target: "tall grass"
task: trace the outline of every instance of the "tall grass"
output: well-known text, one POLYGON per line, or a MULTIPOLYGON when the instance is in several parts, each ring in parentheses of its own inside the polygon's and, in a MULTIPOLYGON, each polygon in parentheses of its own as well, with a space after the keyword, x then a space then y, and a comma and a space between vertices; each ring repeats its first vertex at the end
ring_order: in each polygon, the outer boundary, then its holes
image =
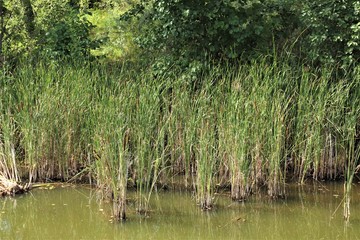
POLYGON ((95 115, 94 119, 96 119, 94 135, 94 148, 96 171, 97 184, 101 189, 105 196, 113 199, 113 215, 116 220, 126 220, 126 192, 128 176, 128 167, 130 162, 129 149, 129 138, 130 134, 127 114, 131 108, 129 105, 127 100, 115 97, 109 93, 102 101, 103 104, 95 106, 95 115))
POLYGON ((0 175, 8 179, 16 181, 20 181, 20 176, 19 171, 17 167, 17 161, 15 151, 16 153, 16 143, 17 141, 15 120, 13 115, 7 105, 6 101, 11 101, 11 97, 9 98, 8 92, 4 88, 0 93, 4 97, 0 101, 0 114, 1 112, 0 119, 0 175))
POLYGON ((162 150, 167 147, 164 142, 164 133, 162 129, 163 117, 161 113, 160 98, 161 98, 160 94, 162 86, 154 81, 147 81, 146 75, 141 77, 135 84, 136 100, 136 104, 134 116, 134 138, 136 143, 135 150, 135 158, 134 167, 136 184, 139 195, 139 201, 138 210, 141 212, 147 211, 148 205, 148 197, 149 192, 157 178, 159 172, 159 168, 162 164, 163 158, 162 150))
POLYGON ((360 67, 354 70, 354 75, 357 80, 348 83, 352 92, 348 92, 349 95, 347 108, 344 108, 345 120, 342 133, 344 138, 343 144, 346 158, 346 164, 344 190, 344 217, 346 221, 349 221, 350 215, 351 185, 352 187, 354 176, 359 167, 360 153, 359 135, 360 119, 360 80, 360 71, 359 73, 360 67))
POLYGON ((217 137, 216 108, 218 97, 212 91, 210 84, 211 80, 208 86, 203 88, 195 102, 194 107, 197 110, 193 113, 195 118, 197 129, 196 136, 198 140, 195 144, 196 148, 196 164, 197 168, 196 175, 196 186, 198 201, 202 209, 211 209, 213 204, 214 178, 217 171, 216 164, 218 158, 217 137))
MULTIPOLYGON (((286 62, 264 59, 234 67, 214 66, 208 73, 200 75, 194 83, 190 74, 173 70, 162 77, 149 71, 136 72, 132 67, 70 64, 58 65, 39 63, 35 68, 25 63, 18 67, 12 75, 1 75, 0 123, 0 169, 2 174, 19 181, 21 177, 30 181, 65 180, 88 180, 95 183, 104 197, 113 200, 113 215, 116 220, 124 220, 126 216, 126 192, 129 186, 137 189, 137 206, 139 213, 146 213, 151 192, 158 188, 171 184, 174 176, 183 175, 185 185, 195 191, 199 205, 205 210, 213 207, 216 188, 230 185, 232 199, 239 201, 245 200, 251 194, 265 192, 272 198, 285 196, 285 182, 293 180, 303 183, 310 178, 320 180, 346 178, 345 193, 349 197, 352 180, 358 168, 359 151, 359 72, 336 77, 331 67, 311 70, 302 66, 289 66, 286 62)), ((345 205, 350 205, 348 197, 345 205)))

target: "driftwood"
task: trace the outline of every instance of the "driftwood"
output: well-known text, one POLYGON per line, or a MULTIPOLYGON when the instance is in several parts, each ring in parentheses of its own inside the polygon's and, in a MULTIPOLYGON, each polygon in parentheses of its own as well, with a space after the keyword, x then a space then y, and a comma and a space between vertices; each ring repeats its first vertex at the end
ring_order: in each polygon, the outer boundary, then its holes
POLYGON ((31 185, 29 184, 25 184, 24 186, 19 184, 14 181, 10 180, 5 177, 0 175, 0 196, 14 196, 15 194, 19 194, 23 193, 27 191, 31 188, 31 185))

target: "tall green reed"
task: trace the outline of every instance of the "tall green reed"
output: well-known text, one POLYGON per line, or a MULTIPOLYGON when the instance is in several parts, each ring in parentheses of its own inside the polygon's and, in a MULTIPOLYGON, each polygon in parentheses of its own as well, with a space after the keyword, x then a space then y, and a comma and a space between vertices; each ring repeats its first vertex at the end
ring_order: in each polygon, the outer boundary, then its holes
POLYGON ((54 178, 66 180, 71 176, 75 174, 79 168, 86 164, 82 162, 84 151, 88 143, 86 142, 88 137, 83 135, 83 131, 88 114, 88 108, 90 99, 87 90, 89 85, 88 78, 89 74, 86 68, 77 71, 73 68, 69 66, 63 67, 52 66, 39 64, 35 70, 28 66, 23 67, 18 73, 15 84, 17 103, 20 107, 16 114, 16 116, 21 134, 21 146, 25 154, 24 159, 29 171, 29 181, 35 181, 40 179, 44 180, 54 178))
POLYGON ((250 93, 248 97, 248 101, 250 128, 251 144, 252 148, 249 153, 252 167, 251 177, 253 181, 253 189, 257 190, 259 186, 265 185, 270 196, 275 198, 284 194, 285 175, 283 171, 283 168, 286 157, 285 144, 285 133, 291 99, 291 92, 288 88, 291 84, 292 79, 286 64, 280 65, 276 62, 270 64, 263 60, 252 64, 249 68, 247 85, 249 84, 250 93))
POLYGON ((146 74, 137 79, 135 93, 136 104, 134 110, 135 110, 134 119, 134 132, 135 150, 134 169, 135 173, 134 177, 136 182, 138 197, 139 195, 138 209, 140 212, 147 211, 148 205, 148 194, 152 186, 153 181, 158 177, 153 175, 158 174, 158 170, 161 160, 161 153, 159 158, 157 147, 163 143, 163 140, 157 138, 162 136, 159 121, 161 121, 160 116, 160 98, 159 94, 161 86, 162 85, 155 82, 148 81, 146 74))
POLYGON ((96 167, 95 172, 98 186, 106 197, 113 200, 113 218, 118 221, 126 219, 126 193, 128 177, 128 170, 130 161, 129 144, 130 131, 128 111, 131 110, 127 99, 122 96, 115 96, 110 93, 101 99, 101 104, 96 105, 94 111, 94 119, 96 122, 94 128, 94 144, 93 149, 96 160, 95 165, 96 167))
POLYGON ((245 74, 240 67, 238 74, 234 76, 229 75, 227 77, 229 82, 223 84, 230 85, 227 90, 228 92, 224 106, 224 114, 222 115, 220 127, 220 148, 222 159, 226 161, 230 172, 231 196, 233 200, 243 200, 247 198, 250 193, 252 184, 250 177, 250 170, 251 160, 249 157, 249 144, 251 139, 249 137, 251 120, 250 122, 248 95, 248 85, 244 83, 245 74))
POLYGON ((353 182, 354 177, 356 173, 359 168, 360 152, 359 136, 360 116, 360 72, 358 67, 353 74, 354 78, 350 85, 350 89, 348 98, 347 107, 344 111, 345 115, 345 120, 343 128, 344 140, 344 147, 346 159, 345 179, 344 186, 344 219, 349 222, 350 216, 350 212, 351 190, 353 182))
MULTIPOLYGON (((18 160, 16 154, 17 132, 15 121, 15 119, 6 101, 11 101, 10 93, 3 89, 0 92, 1 96, 4 96, 0 100, 0 174, 1 176, 14 181, 20 181, 21 173, 19 173, 19 165, 17 162, 18 160)), ((5 79, 1 79, 2 81, 5 79)))
POLYGON ((216 187, 230 185, 232 199, 244 200, 251 194, 266 189, 268 195, 275 198, 285 194, 285 181, 295 176, 301 184, 309 177, 316 179, 334 179, 346 175, 349 183, 357 168, 357 155, 358 143, 354 140, 357 133, 359 103, 355 85, 349 83, 355 80, 346 75, 342 81, 334 81, 332 68, 326 67, 320 71, 273 61, 265 58, 235 67, 213 67, 208 74, 199 75, 197 81, 186 81, 186 73, 180 74, 173 72, 163 76, 155 76, 149 72, 136 72, 125 66, 114 68, 98 65, 93 66, 38 64, 35 69, 25 64, 17 69, 11 81, 2 79, 0 114, 0 149, 3 172, 14 177, 28 174, 30 181, 54 179, 71 180, 85 174, 103 190, 104 196, 113 200, 113 215, 116 220, 126 219, 126 192, 128 185, 136 186, 139 212, 147 211, 151 192, 159 186, 170 184, 174 176, 183 175, 185 184, 195 189, 198 202, 204 210, 212 207, 216 187))
POLYGON ((194 107, 197 109, 196 116, 197 136, 198 140, 196 148, 196 165, 197 169, 196 176, 196 192, 198 201, 202 209, 211 209, 213 205, 214 181, 215 174, 217 173, 216 164, 218 160, 217 136, 216 135, 217 128, 216 117, 216 102, 218 99, 212 94, 210 89, 205 88, 199 95, 194 107))

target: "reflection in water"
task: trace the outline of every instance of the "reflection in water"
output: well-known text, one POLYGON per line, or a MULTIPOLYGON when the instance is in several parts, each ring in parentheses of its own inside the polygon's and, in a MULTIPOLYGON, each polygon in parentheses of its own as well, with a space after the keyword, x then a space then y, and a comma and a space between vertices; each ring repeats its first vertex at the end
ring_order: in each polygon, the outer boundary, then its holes
POLYGON ((1 219, 0 226, 0 231, 5 232, 10 232, 11 228, 11 227, 7 220, 3 219, 1 219))
POLYGON ((93 192, 85 188, 56 188, 52 190, 33 190, 31 193, 14 198, 4 198, 0 200, 0 239, 218 239, 356 239, 360 234, 360 218, 356 213, 360 211, 358 187, 354 187, 352 203, 352 218, 349 226, 344 226, 341 209, 334 213, 342 199, 342 185, 309 185, 301 188, 289 186, 287 199, 274 201, 256 196, 245 203, 234 203, 226 197, 216 196, 217 207, 214 211, 208 212, 201 211, 194 203, 190 193, 186 192, 165 192, 154 194, 150 205, 152 210, 147 218, 136 214, 134 201, 129 201, 128 214, 130 219, 125 223, 114 224, 110 222, 110 205, 106 203, 99 205, 93 197, 93 192))

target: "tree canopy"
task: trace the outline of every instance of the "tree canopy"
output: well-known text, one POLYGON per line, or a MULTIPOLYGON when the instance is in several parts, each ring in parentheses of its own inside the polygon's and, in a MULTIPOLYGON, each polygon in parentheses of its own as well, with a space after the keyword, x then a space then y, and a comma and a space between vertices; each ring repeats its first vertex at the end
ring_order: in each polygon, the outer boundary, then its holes
MULTIPOLYGON (((102 46, 111 45, 110 50, 103 54, 105 58, 113 52, 119 51, 128 55, 136 52, 139 58, 155 59, 166 64, 188 65, 195 61, 201 61, 205 59, 247 61, 262 55, 277 53, 290 55, 297 59, 317 64, 328 63, 339 63, 345 66, 358 63, 360 50, 360 3, 356 0, 339 1, 335 0, 306 1, 294 0, 220 0, 216 1, 200 0, 195 1, 185 0, 61 0, 57 1, 45 0, 0 0, 0 54, 2 61, 25 56, 45 56, 54 59, 70 56, 72 58, 88 58, 91 54, 91 50, 102 46), (100 25, 107 26, 100 29, 100 25)), ((123 59, 129 57, 122 54, 123 59)))

